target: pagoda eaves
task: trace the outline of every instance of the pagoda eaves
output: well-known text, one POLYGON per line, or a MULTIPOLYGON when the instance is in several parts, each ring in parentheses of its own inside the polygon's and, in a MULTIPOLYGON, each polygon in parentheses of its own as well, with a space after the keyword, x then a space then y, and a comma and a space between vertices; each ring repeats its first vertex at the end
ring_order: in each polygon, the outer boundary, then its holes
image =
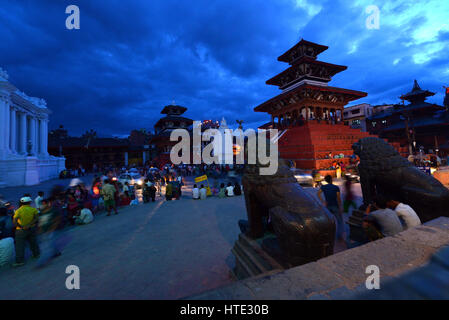
POLYGON ((358 91, 327 86, 320 86, 305 83, 290 91, 284 92, 254 108, 254 111, 259 112, 267 112, 271 114, 279 110, 286 110, 296 105, 309 104, 325 105, 331 107, 331 106, 343 108, 348 102, 367 96, 367 93, 358 91))
POLYGON ((310 57, 314 59, 321 53, 328 49, 328 46, 322 45, 301 39, 301 41, 299 42, 283 54, 278 57, 278 61, 286 62, 292 64, 296 63, 296 60, 304 56, 310 57))
POLYGON ((330 82, 334 75, 347 69, 347 66, 337 65, 316 60, 312 58, 303 56, 292 66, 274 77, 266 81, 266 84, 279 86, 281 89, 285 89, 293 84, 305 79, 317 81, 324 83, 330 82))

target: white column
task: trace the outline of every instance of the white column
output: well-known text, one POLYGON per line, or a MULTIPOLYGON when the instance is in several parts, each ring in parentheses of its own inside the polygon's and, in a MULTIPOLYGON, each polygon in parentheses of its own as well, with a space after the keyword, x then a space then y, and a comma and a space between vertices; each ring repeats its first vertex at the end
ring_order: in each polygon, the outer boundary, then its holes
POLYGON ((16 140, 17 133, 17 129, 16 125, 17 123, 16 116, 16 110, 13 108, 11 108, 10 119, 10 148, 12 153, 17 153, 16 140))
POLYGON ((30 117, 30 135, 29 139, 31 142, 31 155, 35 156, 36 154, 36 120, 34 117, 30 117))
POLYGON ((10 104, 7 98, 5 97, 0 97, 0 153, 6 154, 9 153, 9 147, 10 127, 9 125, 10 121, 9 112, 10 108, 10 104))
POLYGON ((26 113, 21 112, 23 113, 19 113, 19 151, 22 155, 26 155, 27 153, 27 124, 26 113))
POLYGON ((4 125, 5 123, 5 135, 3 139, 4 139, 5 151, 8 153, 10 153, 10 149, 9 145, 10 135, 11 134, 10 129, 10 106, 7 102, 4 112, 5 112, 5 117, 4 115, 5 120, 4 125))
POLYGON ((3 139, 6 134, 6 129, 5 124, 4 126, 6 120, 5 118, 5 114, 6 114, 5 110, 7 107, 8 106, 6 101, 7 100, 2 97, 0 97, 0 154, 5 152, 5 143, 4 139, 3 139))
POLYGON ((43 154, 47 156, 48 156, 48 121, 49 120, 45 119, 42 121, 43 129, 42 142, 43 150, 43 154))

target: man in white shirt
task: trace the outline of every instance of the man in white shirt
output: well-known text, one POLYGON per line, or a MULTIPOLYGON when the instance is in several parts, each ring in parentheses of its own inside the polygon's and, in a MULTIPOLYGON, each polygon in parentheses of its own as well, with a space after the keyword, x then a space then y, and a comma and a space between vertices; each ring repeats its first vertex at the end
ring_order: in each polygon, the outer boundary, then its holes
POLYGON ((43 191, 39 191, 37 196, 34 201, 35 201, 36 209, 41 210, 42 210, 42 204, 44 193, 43 191))
POLYGON ((194 200, 198 200, 200 197, 199 192, 200 194, 200 191, 197 186, 196 184, 195 184, 192 191, 192 196, 194 200))
POLYGON ((404 227, 404 230, 417 226, 421 225, 421 223, 420 219, 417 214, 411 207, 407 205, 394 200, 389 200, 387 203, 387 207, 395 211, 404 227))
POLYGON ((202 184, 199 193, 200 191, 200 198, 201 200, 205 200, 207 197, 207 190, 202 184))
POLYGON ((93 220, 93 216, 92 211, 86 208, 83 208, 80 213, 80 215, 76 217, 75 222, 80 225, 87 224, 91 223, 93 220))
POLYGON ((228 185, 226 189, 226 195, 229 197, 233 197, 234 195, 234 191, 233 193, 234 188, 231 183, 228 183, 228 185))

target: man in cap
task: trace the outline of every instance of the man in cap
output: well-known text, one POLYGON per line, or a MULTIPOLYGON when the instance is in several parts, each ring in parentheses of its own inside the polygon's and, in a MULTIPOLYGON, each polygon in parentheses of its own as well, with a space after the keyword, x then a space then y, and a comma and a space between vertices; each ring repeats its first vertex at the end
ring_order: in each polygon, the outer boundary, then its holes
POLYGON ((34 258, 38 258, 40 254, 40 251, 37 240, 37 233, 38 211, 36 208, 31 207, 32 200, 31 197, 25 196, 20 199, 20 208, 16 210, 13 219, 14 224, 16 227, 15 237, 16 245, 16 263, 12 266, 16 266, 15 267, 24 265, 24 259, 26 242, 28 242, 34 258))

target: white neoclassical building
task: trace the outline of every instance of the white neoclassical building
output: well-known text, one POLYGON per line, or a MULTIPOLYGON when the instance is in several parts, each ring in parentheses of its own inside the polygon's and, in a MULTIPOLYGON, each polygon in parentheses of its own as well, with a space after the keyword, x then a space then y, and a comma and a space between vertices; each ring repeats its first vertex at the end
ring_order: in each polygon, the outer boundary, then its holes
POLYGON ((20 91, 8 81, 8 74, 0 68, 0 187, 16 186, 37 184, 43 181, 58 177, 60 171, 64 169, 65 165, 65 158, 56 157, 48 155, 48 124, 50 111, 46 106, 45 100, 39 98, 31 97, 20 91))

